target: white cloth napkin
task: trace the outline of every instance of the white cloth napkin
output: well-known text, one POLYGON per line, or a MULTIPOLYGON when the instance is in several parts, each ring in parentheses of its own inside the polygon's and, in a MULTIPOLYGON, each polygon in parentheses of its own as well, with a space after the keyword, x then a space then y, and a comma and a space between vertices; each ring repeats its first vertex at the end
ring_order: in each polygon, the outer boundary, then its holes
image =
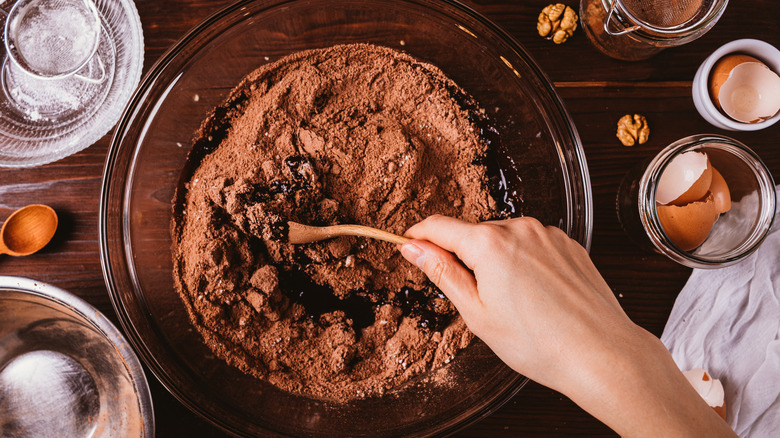
POLYGON ((780 437, 780 215, 775 214, 776 222, 770 234, 757 252, 733 266, 712 270, 695 269, 677 298, 661 339, 682 371, 701 367, 723 383, 727 408, 727 421, 740 437, 780 437))

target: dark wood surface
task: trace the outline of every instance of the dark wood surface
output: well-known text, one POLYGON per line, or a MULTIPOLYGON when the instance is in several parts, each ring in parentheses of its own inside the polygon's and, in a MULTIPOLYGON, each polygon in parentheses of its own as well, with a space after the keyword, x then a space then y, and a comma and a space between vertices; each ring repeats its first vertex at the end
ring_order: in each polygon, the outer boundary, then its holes
MULTIPOLYGON (((747 144, 761 156, 777 181, 780 177, 780 124, 754 133, 729 133, 712 127, 697 114, 691 98, 691 81, 699 64, 718 46, 739 38, 758 38, 780 47, 780 3, 773 0, 732 1, 718 24, 703 37, 682 47, 669 49, 646 61, 631 63, 612 60, 593 48, 580 28, 567 43, 558 46, 536 35, 536 17, 547 1, 523 1, 475 0, 468 4, 488 17, 525 46, 556 86, 575 122, 584 146, 592 182, 595 216, 591 256, 631 318, 659 337, 675 300, 691 271, 656 254, 644 252, 627 241, 616 219, 614 203, 619 182, 627 169, 675 140, 695 133, 725 133, 747 144), (624 114, 637 112, 646 115, 652 131, 648 144, 632 148, 622 147, 615 137, 616 120, 624 114)), ((98 203, 103 166, 110 138, 109 134, 84 151, 54 163, 29 169, 0 169, 0 219, 4 220, 13 210, 31 203, 48 203, 60 213, 61 225, 53 241, 40 253, 24 258, 1 257, 0 274, 31 277, 66 289, 89 301, 116 322, 103 279, 98 252, 98 203)), ((531 382, 502 408, 457 435, 465 437, 506 436, 612 436, 611 431, 560 394, 531 382)), ((230 0, 136 0, 146 44, 145 71, 185 32, 210 14, 227 4, 230 0)), ((158 436, 222 436, 221 432, 185 409, 149 374, 154 400, 158 436)))

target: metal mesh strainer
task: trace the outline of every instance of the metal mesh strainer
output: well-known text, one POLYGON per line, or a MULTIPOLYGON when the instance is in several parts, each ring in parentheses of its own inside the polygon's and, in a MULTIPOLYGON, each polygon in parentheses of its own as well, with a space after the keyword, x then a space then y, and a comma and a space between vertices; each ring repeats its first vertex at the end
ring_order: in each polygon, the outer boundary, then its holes
POLYGON ((707 16, 715 4, 715 0, 612 0, 622 3, 624 10, 633 16, 641 24, 656 28, 669 30, 686 28, 695 24, 707 16))
POLYGON ((8 15, 5 32, 5 40, 8 53, 23 69, 34 75, 41 77, 58 77, 74 73, 87 63, 96 50, 100 36, 100 19, 94 5, 88 0, 23 0, 16 3, 8 15))

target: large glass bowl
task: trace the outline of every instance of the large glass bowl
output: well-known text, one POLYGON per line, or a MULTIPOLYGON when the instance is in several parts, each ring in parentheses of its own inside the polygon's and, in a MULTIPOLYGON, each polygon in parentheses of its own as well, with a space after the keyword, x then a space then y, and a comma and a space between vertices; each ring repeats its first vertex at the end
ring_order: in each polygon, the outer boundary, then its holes
POLYGON ((139 354, 159 380, 187 407, 224 429, 237 435, 360 436, 420 436, 450 433, 489 414, 516 393, 527 380, 504 365, 482 342, 476 340, 440 372, 448 374, 450 385, 437 385, 431 376, 420 376, 389 395, 341 404, 292 395, 246 375, 213 356, 191 324, 173 286, 170 225, 173 197, 195 133, 202 120, 246 74, 263 64, 300 50, 330 46, 338 43, 368 42, 400 49, 437 66, 475 97, 498 126, 503 144, 517 163, 524 194, 524 212, 560 228, 588 248, 592 229, 592 202, 586 165, 578 134, 551 84, 522 47, 485 18, 459 3, 443 0, 300 0, 240 1, 210 17, 179 41, 148 73, 117 127, 105 167, 100 214, 101 257, 107 285, 120 321, 139 354))

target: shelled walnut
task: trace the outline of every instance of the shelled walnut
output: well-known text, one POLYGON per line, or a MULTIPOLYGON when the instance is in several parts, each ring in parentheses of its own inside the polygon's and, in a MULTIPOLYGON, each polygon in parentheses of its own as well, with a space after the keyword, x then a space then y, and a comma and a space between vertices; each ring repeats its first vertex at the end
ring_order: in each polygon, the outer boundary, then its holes
POLYGON ((540 36, 550 39, 556 44, 560 44, 566 41, 573 33, 577 27, 577 14, 569 7, 563 4, 559 3, 549 5, 542 10, 538 18, 537 29, 540 36))
POLYGON ((650 130, 646 119, 643 115, 637 114, 631 115, 627 114, 620 118, 617 124, 617 131, 616 136, 624 146, 632 146, 636 144, 643 144, 649 139, 650 130))

